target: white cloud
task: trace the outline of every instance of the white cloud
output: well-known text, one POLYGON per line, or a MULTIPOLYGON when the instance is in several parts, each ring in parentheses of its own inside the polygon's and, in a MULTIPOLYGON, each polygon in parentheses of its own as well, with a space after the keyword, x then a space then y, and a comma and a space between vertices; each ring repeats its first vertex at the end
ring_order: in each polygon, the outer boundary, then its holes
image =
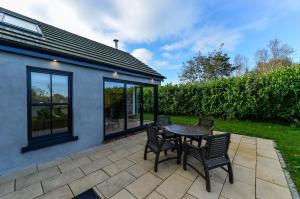
POLYGON ((162 48, 163 50, 170 51, 178 50, 183 48, 187 48, 191 49, 195 52, 201 51, 203 52, 207 52, 215 49, 219 47, 221 43, 225 43, 223 48, 230 51, 233 51, 237 45, 238 45, 240 40, 242 37, 242 35, 240 31, 236 30, 227 29, 221 26, 217 26, 209 25, 211 26, 206 26, 199 28, 191 33, 191 34, 185 36, 186 38, 170 44, 164 45, 162 48))
POLYGON ((133 50, 131 54, 138 59, 146 64, 149 64, 152 60, 153 56, 152 52, 144 48, 141 48, 133 50))
POLYGON ((80 35, 100 42, 112 46, 114 45, 112 40, 117 37, 120 41, 120 48, 123 49, 125 45, 130 43, 149 42, 156 41, 157 39, 166 38, 172 36, 177 36, 186 30, 194 26, 201 9, 194 5, 198 2, 194 0, 187 2, 179 0, 154 0, 150 1, 146 0, 91 0, 87 2, 86 0, 42 0, 44 1, 36 0, 2 0, 0 4, 3 7, 42 21, 80 35), (177 11, 175 15, 173 11, 177 11))
POLYGON ((164 60, 156 60, 154 61, 153 62, 153 67, 157 69, 158 69, 162 70, 160 69, 173 70, 177 69, 182 66, 179 64, 174 64, 164 60))

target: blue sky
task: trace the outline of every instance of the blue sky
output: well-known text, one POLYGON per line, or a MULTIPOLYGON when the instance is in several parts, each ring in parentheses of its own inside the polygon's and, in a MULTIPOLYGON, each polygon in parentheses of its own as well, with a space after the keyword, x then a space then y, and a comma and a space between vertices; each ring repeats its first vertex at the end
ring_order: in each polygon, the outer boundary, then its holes
POLYGON ((277 38, 293 47, 296 51, 293 56, 294 61, 300 62, 300 0, 224 0, 212 0, 208 1, 200 0, 102 0, 42 0, 28 0, 24 1, 14 0, 0 0, 0 6, 20 13, 108 45, 113 46, 112 40, 117 37, 120 41, 120 48, 132 54, 167 77, 164 83, 171 82, 177 83, 179 80, 178 75, 181 69, 182 63, 192 57, 200 50, 204 54, 217 48, 224 42, 223 50, 233 57, 239 53, 249 58, 249 67, 254 66, 255 62, 254 55, 257 49, 265 47, 270 39, 277 38))

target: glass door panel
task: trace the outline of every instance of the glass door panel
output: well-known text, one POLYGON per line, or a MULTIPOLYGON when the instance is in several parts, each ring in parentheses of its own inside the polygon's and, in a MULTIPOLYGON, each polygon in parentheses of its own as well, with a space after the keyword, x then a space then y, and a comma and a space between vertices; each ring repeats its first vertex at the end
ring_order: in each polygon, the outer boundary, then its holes
POLYGON ((105 87, 104 91, 105 99, 105 134, 107 135, 111 134, 125 130, 124 109, 124 88, 125 84, 124 83, 112 82, 105 81, 104 85, 105 87))
POLYGON ((127 112, 127 129, 128 129, 140 126, 141 124, 141 117, 140 113, 141 105, 141 98, 140 93, 141 95, 141 87, 138 85, 131 84, 127 84, 127 100, 126 104, 127 112))
POLYGON ((144 126, 146 124, 153 123, 154 121, 154 87, 152 86, 143 86, 143 122, 144 126))

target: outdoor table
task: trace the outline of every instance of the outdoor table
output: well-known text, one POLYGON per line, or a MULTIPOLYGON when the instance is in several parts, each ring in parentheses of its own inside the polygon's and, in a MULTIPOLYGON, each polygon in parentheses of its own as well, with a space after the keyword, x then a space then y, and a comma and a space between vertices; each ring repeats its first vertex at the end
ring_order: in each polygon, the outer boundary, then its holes
POLYGON ((164 130, 177 135, 180 136, 180 149, 181 149, 180 153, 182 153, 182 141, 181 136, 203 136, 203 137, 207 136, 212 133, 211 132, 210 130, 200 126, 184 125, 175 124, 172 124, 168 125, 164 125, 160 127, 164 129, 164 130))
POLYGON ((198 126, 186 125, 170 124, 172 125, 166 125, 162 126, 163 129, 167 131, 175 134, 181 136, 208 136, 211 132, 210 130, 203 127, 198 126))

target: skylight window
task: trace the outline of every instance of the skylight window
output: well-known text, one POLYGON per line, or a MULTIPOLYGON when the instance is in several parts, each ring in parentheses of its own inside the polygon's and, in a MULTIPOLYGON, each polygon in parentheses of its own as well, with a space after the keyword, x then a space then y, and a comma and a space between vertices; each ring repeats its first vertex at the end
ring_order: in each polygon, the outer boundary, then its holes
POLYGON ((6 24, 14 26, 19 28, 24 29, 40 34, 42 34, 41 30, 40 29, 37 24, 32 23, 28 21, 3 13, 0 13, 0 17, 1 21, 2 22, 6 24))

